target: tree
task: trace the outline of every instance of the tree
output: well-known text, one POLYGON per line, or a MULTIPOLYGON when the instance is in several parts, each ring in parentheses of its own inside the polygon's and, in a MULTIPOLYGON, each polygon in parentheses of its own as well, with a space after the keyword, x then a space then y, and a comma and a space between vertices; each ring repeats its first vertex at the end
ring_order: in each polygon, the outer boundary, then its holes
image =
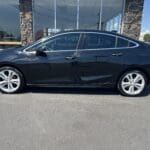
POLYGON ((146 42, 150 42, 150 34, 145 34, 144 37, 144 41, 146 42))

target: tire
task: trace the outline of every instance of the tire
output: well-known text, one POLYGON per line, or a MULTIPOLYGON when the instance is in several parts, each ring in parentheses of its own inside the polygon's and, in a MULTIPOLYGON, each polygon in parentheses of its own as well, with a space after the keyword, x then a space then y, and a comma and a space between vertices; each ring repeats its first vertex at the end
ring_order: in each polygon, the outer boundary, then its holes
POLYGON ((134 71, 129 71, 123 74, 120 78, 118 82, 118 89, 122 95, 127 96, 134 97, 138 96, 142 96, 146 90, 147 88, 147 78, 143 72, 136 70, 132 70, 134 71))
POLYGON ((17 93, 21 92, 23 89, 25 85, 24 79, 22 73, 16 69, 12 67, 3 67, 1 68, 0 69, 0 89, 2 93, 10 94, 17 93))

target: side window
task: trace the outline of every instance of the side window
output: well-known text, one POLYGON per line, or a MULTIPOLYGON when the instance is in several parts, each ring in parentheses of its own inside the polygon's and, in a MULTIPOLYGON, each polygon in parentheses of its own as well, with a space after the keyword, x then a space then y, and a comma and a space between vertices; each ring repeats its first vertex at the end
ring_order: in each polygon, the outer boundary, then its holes
POLYGON ((135 46, 135 43, 129 41, 124 39, 120 38, 117 37, 116 42, 116 47, 119 48, 124 47, 124 48, 128 47, 132 47, 135 46))
POLYGON ((36 44, 27 49, 28 52, 37 51, 35 50, 40 50, 44 49, 44 46, 42 42, 37 44, 36 44))
POLYGON ((89 34, 85 34, 85 38, 84 49, 91 49, 106 48, 115 48, 116 41, 116 37, 103 34, 87 33, 89 34))
POLYGON ((74 33, 72 34, 67 34, 58 36, 53 39, 52 39, 49 41, 45 43, 45 45, 49 50, 53 50, 57 51, 62 50, 75 50, 77 47, 79 40, 80 34, 78 33, 74 33))
POLYGON ((135 45, 137 44, 130 42, 129 42, 129 47, 137 46, 135 45))

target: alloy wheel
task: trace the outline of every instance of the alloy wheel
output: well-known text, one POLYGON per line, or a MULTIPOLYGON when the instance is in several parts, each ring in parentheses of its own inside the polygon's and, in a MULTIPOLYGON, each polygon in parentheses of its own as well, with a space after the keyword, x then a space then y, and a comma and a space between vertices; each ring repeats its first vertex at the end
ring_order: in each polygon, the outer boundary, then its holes
POLYGON ((141 73, 137 72, 129 72, 131 73, 127 73, 122 79, 121 83, 121 87, 123 91, 125 94, 133 96, 138 95, 144 90, 146 82, 145 83, 145 79, 144 77, 141 73))
POLYGON ((3 69, 5 70, 1 70, 0 73, 0 90, 2 90, 4 92, 9 93, 13 93, 17 91, 20 87, 21 83, 21 80, 19 75, 16 71, 9 69, 3 69))

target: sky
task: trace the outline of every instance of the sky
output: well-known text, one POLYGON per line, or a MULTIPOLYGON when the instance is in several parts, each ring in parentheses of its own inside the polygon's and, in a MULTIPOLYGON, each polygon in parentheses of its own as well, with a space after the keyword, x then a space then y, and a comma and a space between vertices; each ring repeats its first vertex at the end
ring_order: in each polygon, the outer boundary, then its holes
POLYGON ((142 32, 144 32, 149 31, 150 33, 150 0, 145 0, 144 5, 143 17, 142 24, 142 32))

